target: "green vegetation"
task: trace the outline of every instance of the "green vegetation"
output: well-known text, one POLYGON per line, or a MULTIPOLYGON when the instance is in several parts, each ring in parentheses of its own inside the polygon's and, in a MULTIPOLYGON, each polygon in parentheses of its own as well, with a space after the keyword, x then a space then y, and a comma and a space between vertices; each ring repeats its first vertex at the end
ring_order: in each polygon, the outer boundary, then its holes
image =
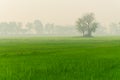
POLYGON ((46 37, 42 38, 38 37, 24 38, 20 37, 22 38, 1 38, 0 41, 0 80, 120 80, 120 38, 116 37, 112 37, 104 38, 106 37, 92 38, 81 38, 77 37, 65 38, 61 37, 57 38, 57 37, 48 38, 46 37))

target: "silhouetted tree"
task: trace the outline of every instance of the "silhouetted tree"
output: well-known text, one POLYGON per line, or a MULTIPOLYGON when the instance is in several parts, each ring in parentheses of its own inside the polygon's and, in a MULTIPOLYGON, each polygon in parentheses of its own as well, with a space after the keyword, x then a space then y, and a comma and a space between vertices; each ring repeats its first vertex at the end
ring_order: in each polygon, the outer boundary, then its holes
POLYGON ((84 37, 85 35, 85 31, 87 30, 87 26, 84 20, 83 19, 79 19, 77 22, 77 27, 78 31, 80 31, 83 35, 84 37))
POLYGON ((4 35, 9 34, 9 32, 8 34, 10 27, 9 29, 9 24, 7 22, 3 22, 1 23, 0 24, 0 34, 4 35))
POLYGON ((47 23, 45 26, 45 32, 48 34, 53 34, 54 32, 54 24, 47 23))
POLYGON ((92 37, 92 33, 95 32, 97 27, 98 27, 98 23, 95 21, 94 14, 92 13, 87 13, 89 14, 85 14, 83 17, 78 19, 77 23, 77 27, 78 31, 79 31, 84 34, 82 35, 85 37, 92 37))
POLYGON ((40 20, 35 20, 33 24, 35 30, 37 34, 42 34, 43 32, 43 25, 40 20))
POLYGON ((119 35, 120 33, 120 23, 111 23, 109 26, 109 33, 113 35, 119 35))
POLYGON ((27 23, 26 26, 27 29, 28 27, 28 31, 29 30, 33 29, 33 24, 31 23, 27 23))

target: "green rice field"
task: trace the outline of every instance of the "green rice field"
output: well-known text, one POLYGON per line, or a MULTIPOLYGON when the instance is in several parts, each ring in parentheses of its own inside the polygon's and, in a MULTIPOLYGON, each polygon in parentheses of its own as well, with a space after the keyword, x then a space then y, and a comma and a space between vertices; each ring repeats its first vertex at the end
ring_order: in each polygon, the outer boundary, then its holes
POLYGON ((120 80, 120 37, 100 37, 90 38, 70 37, 9 37, 7 38, 3 37, 5 38, 0 38, 0 80, 120 80))

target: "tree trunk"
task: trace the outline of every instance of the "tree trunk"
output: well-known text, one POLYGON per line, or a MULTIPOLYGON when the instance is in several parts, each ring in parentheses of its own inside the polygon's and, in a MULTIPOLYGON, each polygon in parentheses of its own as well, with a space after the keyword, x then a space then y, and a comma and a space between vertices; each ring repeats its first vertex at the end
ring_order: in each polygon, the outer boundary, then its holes
POLYGON ((89 29, 88 33, 88 37, 92 37, 92 33, 89 29))
POLYGON ((83 33, 83 38, 85 35, 83 31, 83 33))
POLYGON ((87 37, 92 37, 92 31, 90 29, 90 23, 88 23, 88 32, 86 36, 87 37))
POLYGON ((86 37, 92 37, 92 31, 88 30, 87 34, 83 36, 86 37))

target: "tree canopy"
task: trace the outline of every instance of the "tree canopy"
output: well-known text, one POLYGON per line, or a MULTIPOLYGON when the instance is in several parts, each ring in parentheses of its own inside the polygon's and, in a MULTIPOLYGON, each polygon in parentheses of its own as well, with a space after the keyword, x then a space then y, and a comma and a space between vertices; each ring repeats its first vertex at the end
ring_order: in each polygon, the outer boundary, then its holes
POLYGON ((79 18, 77 22, 76 21, 78 31, 83 34, 83 37, 92 37, 92 33, 95 32, 97 27, 98 27, 98 23, 96 21, 93 13, 88 13, 86 14, 80 18, 79 18))

